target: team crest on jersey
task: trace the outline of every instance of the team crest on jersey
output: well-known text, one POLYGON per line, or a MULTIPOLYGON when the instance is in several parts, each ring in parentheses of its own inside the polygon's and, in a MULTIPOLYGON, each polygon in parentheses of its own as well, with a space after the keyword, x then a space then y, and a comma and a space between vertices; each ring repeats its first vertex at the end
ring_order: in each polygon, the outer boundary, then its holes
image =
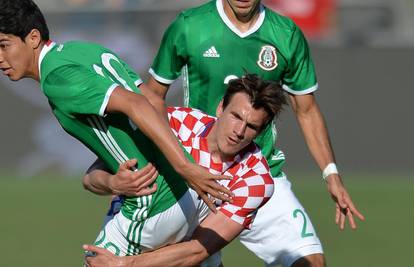
POLYGON ((264 45, 266 46, 262 46, 257 63, 261 68, 267 71, 270 71, 276 68, 278 64, 277 61, 277 57, 276 48, 272 46, 268 45, 264 45))

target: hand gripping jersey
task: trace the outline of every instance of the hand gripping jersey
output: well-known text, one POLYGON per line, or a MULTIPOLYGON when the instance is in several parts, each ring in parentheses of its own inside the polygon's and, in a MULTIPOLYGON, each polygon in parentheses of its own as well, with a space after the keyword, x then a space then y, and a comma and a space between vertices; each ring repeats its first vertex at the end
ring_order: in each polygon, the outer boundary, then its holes
POLYGON ((224 202, 219 204, 218 210, 237 223, 242 224, 245 228, 249 228, 258 209, 266 203, 272 195, 274 190, 274 184, 266 160, 259 149, 253 142, 238 154, 231 160, 226 162, 214 162, 208 148, 207 136, 211 126, 215 123, 216 119, 198 110, 189 108, 179 108, 169 107, 168 112, 170 127, 180 140, 185 148, 193 157, 198 164, 206 168, 213 174, 222 174, 234 177, 230 180, 223 180, 219 182, 230 189, 235 195, 233 198, 233 203, 224 202))
POLYGON ((65 131, 83 143, 107 164, 112 172, 116 172, 120 163, 132 158, 136 158, 140 169, 150 161, 156 163, 159 175, 156 180, 159 189, 152 195, 141 197, 126 197, 121 211, 125 217, 133 221, 141 221, 165 210, 171 206, 186 192, 188 188, 184 181, 173 169, 155 145, 141 133, 128 117, 122 114, 104 114, 111 93, 117 86, 121 86, 131 91, 138 93, 137 85, 142 82, 137 75, 121 60, 112 52, 96 44, 77 42, 70 42, 58 45, 50 42, 42 49, 39 61, 41 84, 42 91, 47 97, 54 114, 65 131))
MULTIPOLYGON (((309 54, 308 46, 301 31, 290 19, 277 14, 262 6, 256 23, 248 32, 242 33, 231 23, 224 12, 221 0, 216 0, 195 8, 183 11, 170 26, 165 33, 160 48, 152 66, 150 72, 156 80, 169 85, 182 73, 184 85, 185 105, 199 109, 213 115, 217 106, 225 92, 226 84, 230 79, 244 75, 245 71, 257 74, 267 80, 280 81, 287 92, 298 95, 312 92, 317 89, 317 82, 313 63, 309 54)), ((273 177, 280 176, 280 169, 285 159, 282 152, 274 148, 276 140, 276 128, 271 125, 255 140, 268 161, 273 177)))

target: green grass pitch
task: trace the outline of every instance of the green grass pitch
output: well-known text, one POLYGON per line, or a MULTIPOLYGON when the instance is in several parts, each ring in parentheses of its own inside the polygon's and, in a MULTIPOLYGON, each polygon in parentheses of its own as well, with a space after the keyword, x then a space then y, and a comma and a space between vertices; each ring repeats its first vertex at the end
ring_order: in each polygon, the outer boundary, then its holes
MULTIPOLYGON (((98 233, 103 216, 109 203, 107 198, 96 196, 83 190, 79 178, 41 177, 26 179, 3 175, 0 179, 0 212, 0 249, 2 257, 0 266, 35 267, 59 266, 64 267, 82 266, 82 244, 92 242, 98 233)), ((410 255, 412 248, 414 214, 412 206, 414 198, 414 182, 409 175, 366 175, 362 174, 348 175, 346 183, 361 211, 366 217, 366 221, 358 224, 359 228, 355 231, 347 229, 343 232, 339 231, 334 223, 334 205, 328 197, 324 184, 316 174, 291 174, 292 181, 294 190, 311 217, 321 239, 324 245, 328 266, 336 267, 349 266, 355 267, 412 266, 410 255)), ((223 251, 223 259, 225 267, 248 266, 263 266, 259 260, 237 242, 233 242, 223 251)))

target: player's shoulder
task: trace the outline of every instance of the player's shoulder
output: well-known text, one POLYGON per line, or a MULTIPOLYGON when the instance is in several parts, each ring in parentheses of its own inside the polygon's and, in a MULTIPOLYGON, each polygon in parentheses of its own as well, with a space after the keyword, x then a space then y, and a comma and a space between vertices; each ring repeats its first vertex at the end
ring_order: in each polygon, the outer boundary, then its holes
POLYGON ((41 75, 45 77, 53 73, 59 72, 60 69, 68 67, 73 68, 77 67, 79 68, 86 64, 93 59, 100 57, 104 53, 113 53, 108 49, 98 44, 94 43, 78 41, 70 41, 60 44, 56 44, 48 53, 43 60, 41 66, 41 75))
POLYGON ((44 67, 54 68, 59 67, 65 65, 75 65, 80 64, 85 58, 85 56, 90 56, 96 54, 101 53, 108 50, 101 46, 97 44, 85 42, 77 41, 71 41, 60 44, 56 44, 50 52, 45 56, 44 60, 45 62, 44 67))
POLYGON ((267 7, 265 7, 266 17, 266 21, 270 22, 269 25, 271 25, 276 28, 277 28, 278 31, 282 30, 289 34, 293 33, 297 28, 297 26, 292 19, 279 13, 278 13, 267 7))
POLYGON ((168 105, 167 110, 169 114, 180 113, 188 113, 192 111, 194 109, 187 107, 181 107, 173 106, 169 106, 168 105))
POLYGON ((99 44, 91 42, 77 41, 69 41, 67 42, 66 42, 56 46, 56 50, 55 48, 54 51, 55 53, 60 55, 63 58, 67 56, 72 56, 72 59, 76 61, 76 59, 81 58, 86 55, 102 54, 104 52, 108 52, 113 53, 113 52, 99 44))
POLYGON ((196 120, 204 120, 204 118, 208 118, 215 119, 204 112, 198 109, 187 107, 168 107, 167 110, 169 117, 180 119, 184 119, 189 116, 193 117, 196 120))
POLYGON ((190 108, 184 107, 167 107, 168 117, 170 126, 178 137, 182 140, 187 140, 191 137, 198 136, 203 133, 207 126, 215 122, 215 118, 197 109, 190 108))

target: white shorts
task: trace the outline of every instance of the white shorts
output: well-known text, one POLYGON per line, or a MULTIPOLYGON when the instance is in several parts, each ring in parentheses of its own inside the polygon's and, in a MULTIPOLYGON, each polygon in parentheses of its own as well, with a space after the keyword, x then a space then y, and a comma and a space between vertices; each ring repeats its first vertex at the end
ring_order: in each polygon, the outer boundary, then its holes
MULTIPOLYGON (((208 215, 209 210, 203 201, 199 199, 197 193, 192 190, 188 190, 175 205, 162 212, 141 222, 133 221, 129 220, 120 212, 107 222, 104 226, 96 240, 95 245, 107 249, 118 256, 132 255, 157 249, 163 246, 176 243, 189 237, 202 220, 208 215)), ((109 213, 107 218, 112 217, 109 213)))
POLYGON ((265 262, 267 266, 273 266, 277 264, 281 264, 285 267, 289 267, 298 259, 305 256, 317 253, 323 253, 322 245, 309 218, 304 209, 292 191, 290 182, 284 177, 282 178, 275 178, 275 191, 273 195, 265 205, 259 209, 255 219, 250 230, 245 230, 240 234, 239 238, 242 244, 243 244, 265 262))

